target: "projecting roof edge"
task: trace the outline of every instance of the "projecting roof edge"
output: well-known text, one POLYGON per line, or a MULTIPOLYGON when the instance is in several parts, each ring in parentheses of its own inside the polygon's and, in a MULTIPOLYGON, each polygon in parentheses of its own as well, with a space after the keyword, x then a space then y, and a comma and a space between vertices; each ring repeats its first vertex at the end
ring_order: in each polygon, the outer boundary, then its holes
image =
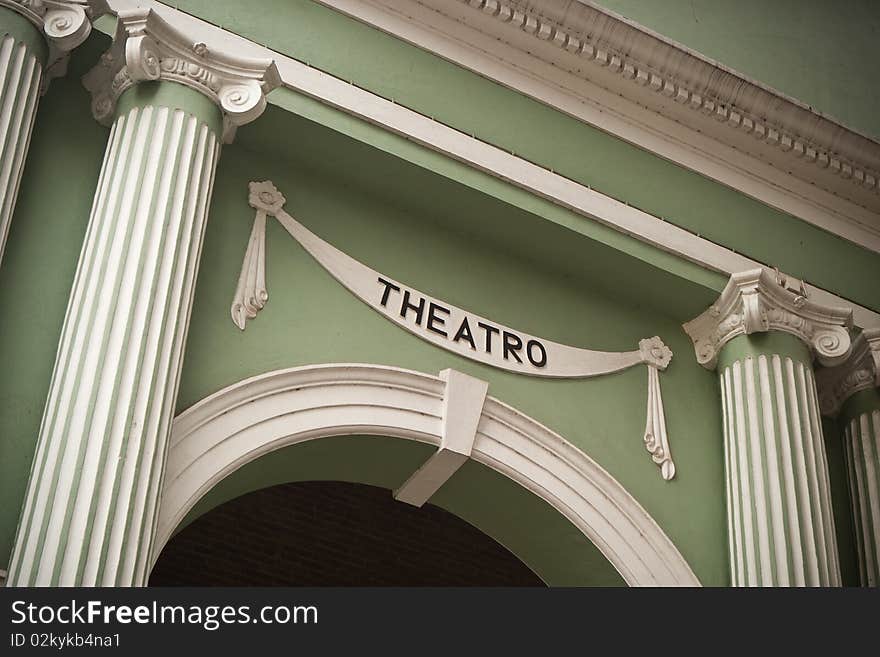
MULTIPOLYGON (((709 270, 727 275, 761 266, 758 262, 652 215, 528 161, 354 85, 186 13, 151 0, 110 0, 113 13, 135 6, 149 6, 176 29, 216 49, 225 49, 241 57, 274 58, 283 86, 474 168, 653 246, 709 270)), ((818 303, 852 306, 856 325, 865 328, 880 326, 880 313, 841 298, 830 292, 808 284, 807 291, 818 303)))
MULTIPOLYGON (((579 0, 457 0, 461 4, 495 20, 494 37, 514 43, 508 31, 515 29, 535 40, 552 44, 562 53, 571 54, 616 76, 619 84, 636 85, 671 99, 685 109, 709 115, 717 122, 717 128, 732 129, 752 135, 758 143, 763 143, 876 193, 880 190, 880 142, 799 101, 593 3, 579 0)), ((449 0, 419 0, 420 4, 448 11, 449 0)), ((583 77, 591 78, 596 71, 587 69, 583 77)))
POLYGON ((865 248, 880 252, 880 143, 783 94, 612 13, 579 0, 315 0, 320 3, 489 78, 607 132, 865 248))

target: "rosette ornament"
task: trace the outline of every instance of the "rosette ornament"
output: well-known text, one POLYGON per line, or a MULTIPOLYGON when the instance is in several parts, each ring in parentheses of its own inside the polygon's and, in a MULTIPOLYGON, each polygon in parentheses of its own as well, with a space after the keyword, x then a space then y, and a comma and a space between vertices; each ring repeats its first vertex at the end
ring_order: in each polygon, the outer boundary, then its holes
POLYGON ((251 206, 258 211, 268 215, 275 216, 283 207, 286 202, 286 199, 270 180, 261 182, 249 182, 249 197, 248 201, 251 206))
POLYGON ((274 61, 268 59, 233 56, 212 48, 209 44, 195 40, 175 30, 150 9, 120 10, 113 46, 84 78, 84 85, 92 93, 92 113, 99 122, 109 125, 112 121, 117 101, 123 92, 138 82, 160 80, 175 82, 199 91, 215 102, 223 114, 223 141, 228 144, 233 140, 237 127, 249 123, 261 115, 267 104, 266 95, 281 83, 274 61))
POLYGON ((657 336, 645 339, 639 341, 639 348, 642 361, 652 367, 661 370, 665 370, 671 361, 673 354, 672 350, 657 336))

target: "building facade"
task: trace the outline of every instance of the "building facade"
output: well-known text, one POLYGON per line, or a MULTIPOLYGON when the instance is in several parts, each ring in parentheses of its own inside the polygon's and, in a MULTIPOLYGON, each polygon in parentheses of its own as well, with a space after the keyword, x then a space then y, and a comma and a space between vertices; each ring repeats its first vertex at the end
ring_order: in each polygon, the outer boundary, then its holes
MULTIPOLYGON (((870 2, 761 4, 759 12, 711 0, 693 3, 559 0, 299 0, 288 2, 85 0, 0 0, 0 500, 0 570, 8 586, 143 586, 173 539, 242 496, 276 487, 295 497, 311 482, 343 482, 381 488, 389 501, 414 507, 436 528, 444 510, 499 544, 540 581, 550 585, 877 586, 880 570, 880 155, 877 71, 854 74, 848 63, 875 61, 880 20, 870 2)), ((456 561, 473 539, 459 533, 426 569, 480 571, 498 556, 456 561)), ((256 551, 272 536, 242 536, 227 522, 229 542, 256 551)), ((389 553, 428 550, 407 539, 387 539, 389 553)), ((259 504, 270 519, 282 515, 265 496, 259 504)), ((418 513, 387 524, 419 523, 418 513)))

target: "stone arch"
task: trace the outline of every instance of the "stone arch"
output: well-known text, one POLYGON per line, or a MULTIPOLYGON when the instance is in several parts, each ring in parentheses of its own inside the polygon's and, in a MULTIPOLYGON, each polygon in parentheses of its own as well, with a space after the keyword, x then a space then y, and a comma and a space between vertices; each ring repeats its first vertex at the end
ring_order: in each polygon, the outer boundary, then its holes
MULTIPOLYGON (((243 465, 277 449, 315 439, 344 435, 379 435, 440 445, 442 434, 442 404, 446 382, 440 377, 393 367, 365 364, 327 364, 305 366, 270 372, 238 382, 198 402, 175 419, 167 461, 157 529, 152 551, 153 562, 189 509, 216 484, 243 465)), ((506 476, 549 504, 590 539, 630 585, 699 585, 699 581, 676 547, 642 506, 609 473, 568 441, 528 416, 489 395, 483 405, 471 458, 506 476)))

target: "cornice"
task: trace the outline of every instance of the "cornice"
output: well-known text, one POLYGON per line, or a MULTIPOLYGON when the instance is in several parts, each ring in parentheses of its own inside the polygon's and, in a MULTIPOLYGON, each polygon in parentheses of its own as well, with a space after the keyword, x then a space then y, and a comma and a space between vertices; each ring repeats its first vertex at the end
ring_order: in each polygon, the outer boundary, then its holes
POLYGON ((70 52, 85 41, 91 32, 92 21, 110 12, 106 0, 0 0, 0 6, 8 8, 22 15, 36 27, 46 39, 49 51, 40 91, 44 94, 51 79, 65 75, 70 52))
MULTIPOLYGON (((858 141, 850 150, 864 153, 859 144, 868 141, 877 153, 877 142, 845 128, 804 105, 598 7, 575 0, 534 0, 524 3, 519 24, 513 11, 509 21, 489 3, 443 0, 315 0, 324 5, 435 54, 579 120, 865 248, 880 252, 880 193, 852 183, 848 168, 828 162, 827 168, 812 135, 820 118, 833 130, 826 138, 832 157, 842 163, 838 149, 847 147, 846 134, 852 133, 858 141), (610 38, 629 54, 627 61, 606 42, 595 44, 591 24, 581 16, 586 10, 610 32, 610 38), (692 84, 676 76, 682 59, 702 64, 692 84), (685 99, 688 91, 717 104, 712 111, 695 111, 685 99), (790 109, 795 107, 803 125, 792 132, 785 127, 792 119, 790 109), (723 97, 733 96, 738 104, 725 119, 723 97), (637 67, 637 55, 645 57, 650 62, 637 67), (804 137, 788 147, 792 133, 804 137), (627 35, 647 34, 646 40, 630 39, 627 35), (592 49, 577 45, 575 39, 586 42, 592 49)), ((516 3, 506 0, 502 3, 509 8, 516 3)))
POLYGON ((262 114, 267 104, 266 95, 281 83, 274 61, 270 59, 247 58, 229 54, 220 49, 216 50, 179 32, 150 9, 133 9, 119 12, 116 33, 112 47, 82 80, 92 95, 92 112, 96 119, 106 125, 112 122, 117 101, 124 91, 142 81, 166 80, 185 85, 205 95, 217 104, 223 115, 223 141, 232 142, 237 127, 252 121, 262 114))
POLYGON ((821 368, 817 371, 816 378, 821 410, 824 415, 836 416, 842 405, 849 397, 857 392, 875 387, 880 388, 880 329, 868 329, 859 333, 854 339, 851 355, 837 367, 821 368))
POLYGON ((715 369, 721 349, 736 336, 776 330, 791 334, 803 341, 823 365, 830 366, 840 364, 849 356, 852 346, 849 330, 852 326, 852 310, 848 308, 825 306, 809 300, 803 284, 763 268, 733 274, 716 303, 697 317, 682 326, 693 342, 697 361, 708 369, 715 369))
MULTIPOLYGON (((495 37, 528 48, 528 44, 511 40, 510 33, 514 29, 590 65, 582 71, 582 77, 593 78, 600 69, 617 78, 624 95, 635 97, 660 113, 676 116, 688 125, 708 131, 718 139, 773 160, 791 162, 803 176, 854 201, 878 208, 877 196, 880 192, 880 143, 817 112, 806 105, 600 7, 580 0, 457 0, 495 21, 495 37), (742 141, 743 134, 753 139, 751 145, 742 141), (811 165, 811 173, 803 164, 811 165)), ((441 12, 449 0, 417 0, 441 12)), ((563 59, 558 64, 571 68, 563 59)))
MULTIPOLYGON (((728 275, 765 265, 756 260, 692 233, 658 217, 578 183, 502 149, 308 65, 206 21, 153 0, 110 0, 113 11, 118 13, 142 3, 154 8, 174 27, 207 43, 218 44, 226 51, 257 58, 275 58, 285 88, 387 132, 398 135, 419 146, 487 174, 513 187, 541 197, 586 219, 597 222, 708 271, 728 275)), ((853 308, 854 323, 863 328, 880 326, 880 313, 852 302, 820 287, 804 283, 812 301, 830 305, 845 304, 853 308)), ((289 106, 278 100, 279 106, 289 111, 289 106)))

